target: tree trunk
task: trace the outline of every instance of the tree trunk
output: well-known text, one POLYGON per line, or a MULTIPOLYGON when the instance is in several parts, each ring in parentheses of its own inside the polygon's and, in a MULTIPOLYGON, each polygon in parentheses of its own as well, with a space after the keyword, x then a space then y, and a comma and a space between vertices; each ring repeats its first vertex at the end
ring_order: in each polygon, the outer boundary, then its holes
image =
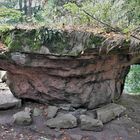
POLYGON ((28 12, 27 7, 27 0, 24 0, 24 12, 26 16, 27 14, 27 10, 28 12))
POLYGON ((32 0, 29 0, 29 4, 28 11, 28 15, 31 19, 32 15, 32 0))
POLYGON ((19 6, 21 13, 23 9, 23 7, 22 2, 24 1, 20 0, 19 1, 19 6))

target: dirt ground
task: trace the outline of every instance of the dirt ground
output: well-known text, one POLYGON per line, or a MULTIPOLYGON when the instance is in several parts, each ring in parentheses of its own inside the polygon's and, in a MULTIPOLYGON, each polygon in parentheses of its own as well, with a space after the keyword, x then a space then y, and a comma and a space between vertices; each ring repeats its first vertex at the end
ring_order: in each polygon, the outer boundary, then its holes
POLYGON ((46 114, 43 113, 43 114, 37 117, 33 117, 33 121, 32 125, 28 126, 18 126, 13 123, 13 119, 12 118, 13 114, 19 111, 24 109, 26 107, 32 107, 30 108, 38 107, 44 110, 47 106, 35 103, 27 102, 23 104, 22 108, 18 109, 16 109, 0 110, 0 140, 140 140, 140 96, 135 96, 124 94, 121 99, 118 103, 121 104, 127 108, 126 115, 116 119, 107 124, 104 125, 104 130, 101 132, 86 131, 82 131, 78 128, 64 130, 52 129, 49 128, 45 126, 46 120, 46 114))

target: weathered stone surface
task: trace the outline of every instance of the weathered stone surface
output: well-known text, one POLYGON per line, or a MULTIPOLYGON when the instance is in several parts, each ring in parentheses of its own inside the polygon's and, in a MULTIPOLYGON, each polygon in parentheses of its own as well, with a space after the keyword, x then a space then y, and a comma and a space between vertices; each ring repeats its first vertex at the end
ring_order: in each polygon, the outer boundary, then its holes
POLYGON ((30 125, 32 122, 31 114, 30 110, 31 112, 30 108, 25 108, 25 110, 23 111, 21 111, 13 115, 14 123, 18 125, 30 125))
POLYGON ((56 116, 58 109, 56 106, 48 106, 47 110, 46 108, 47 115, 47 119, 50 119, 56 116))
POLYGON ((53 118, 49 120, 48 119, 46 125, 51 128, 73 128, 77 126, 77 121, 76 117, 72 116, 74 115, 68 114, 64 114, 66 115, 62 115, 55 118, 53 118))
POLYGON ((80 118, 80 127, 82 130, 95 131, 102 131, 103 129, 103 124, 100 120, 94 119, 86 115, 81 115, 80 118))
POLYGON ((0 92, 0 109, 7 109, 13 107, 21 107, 21 99, 16 99, 18 98, 14 97, 10 90, 6 89, 5 92, 1 91, 0 92))
POLYGON ((0 64, 4 69, 6 66, 8 80, 6 80, 13 94, 21 98, 28 99, 32 99, 41 102, 45 103, 58 104, 70 104, 75 107, 83 106, 90 109, 94 108, 102 104, 111 102, 115 98, 119 98, 122 92, 123 88, 123 82, 128 71, 128 67, 122 66, 123 61, 126 61, 124 56, 113 55, 103 56, 82 56, 77 58, 69 57, 62 57, 52 56, 54 57, 48 56, 38 55, 24 54, 26 59, 25 63, 23 65, 23 60, 19 58, 16 60, 16 64, 10 64, 5 61, 0 60, 0 64))
POLYGON ((124 113, 126 109, 126 108, 121 105, 116 104, 112 103, 110 104, 109 104, 98 109, 97 112, 97 118, 103 122, 104 123, 106 123, 116 118, 117 117, 118 117, 123 114, 124 114, 124 113))

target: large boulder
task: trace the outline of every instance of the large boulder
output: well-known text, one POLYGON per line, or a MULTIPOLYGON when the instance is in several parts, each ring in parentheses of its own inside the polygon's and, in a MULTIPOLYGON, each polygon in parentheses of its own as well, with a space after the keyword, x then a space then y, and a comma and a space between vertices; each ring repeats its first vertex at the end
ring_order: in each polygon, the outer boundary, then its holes
POLYGON ((18 53, 12 53, 12 60, 18 65, 11 65, 12 69, 9 69, 7 73, 8 80, 7 82, 11 90, 14 94, 20 98, 28 99, 32 99, 41 102, 46 103, 50 103, 54 105, 61 104, 70 104, 75 107, 83 106, 87 108, 92 109, 102 104, 109 103, 113 100, 120 97, 123 89, 123 83, 128 72, 129 67, 122 66, 123 61, 126 61, 125 56, 113 55, 91 56, 71 57, 66 56, 66 57, 51 56, 39 55, 35 55, 18 53))
POLYGON ((2 33, 1 39, 9 48, 9 52, 1 53, 0 58, 0 68, 7 71, 7 83, 11 90, 14 95, 20 98, 26 99, 30 99, 44 103, 50 103, 51 105, 66 104, 71 104, 71 106, 77 108, 81 106, 86 108, 91 109, 95 108, 103 104, 109 103, 120 97, 122 93, 126 76, 129 71, 129 65, 139 62, 136 56, 132 55, 129 51, 132 47, 135 52, 135 47, 131 46, 131 40, 126 40, 125 36, 118 34, 114 33, 106 34, 99 30, 99 31, 93 29, 92 32, 81 29, 76 31, 71 29, 62 30, 58 29, 40 28, 29 27, 25 28, 16 27, 15 29, 2 33), (8 45, 7 40, 12 38, 12 39, 8 45))

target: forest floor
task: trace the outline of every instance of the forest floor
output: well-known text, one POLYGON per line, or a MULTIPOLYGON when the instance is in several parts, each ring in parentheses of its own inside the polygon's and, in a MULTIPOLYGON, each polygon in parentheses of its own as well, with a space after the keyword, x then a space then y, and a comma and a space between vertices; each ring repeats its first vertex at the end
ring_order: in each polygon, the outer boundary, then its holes
MULTIPOLYGON (((104 125, 104 128, 102 132, 84 131, 82 131, 78 128, 64 130, 62 129, 51 129, 47 127, 46 126, 45 121, 46 123, 46 115, 44 112, 43 114, 36 117, 33 117, 33 122, 31 125, 27 126, 19 126, 14 124, 12 118, 13 114, 14 114, 22 110, 26 107, 34 108, 36 107, 41 109, 44 110, 48 107, 46 106, 41 104, 29 102, 24 102, 21 108, 16 108, 5 110, 0 110, 0 140, 140 140, 140 96, 134 96, 126 94, 122 94, 124 95, 122 97, 118 103, 126 107, 127 108, 126 115, 116 119, 104 125)), ((1 91, 5 93, 5 90, 1 91)))

